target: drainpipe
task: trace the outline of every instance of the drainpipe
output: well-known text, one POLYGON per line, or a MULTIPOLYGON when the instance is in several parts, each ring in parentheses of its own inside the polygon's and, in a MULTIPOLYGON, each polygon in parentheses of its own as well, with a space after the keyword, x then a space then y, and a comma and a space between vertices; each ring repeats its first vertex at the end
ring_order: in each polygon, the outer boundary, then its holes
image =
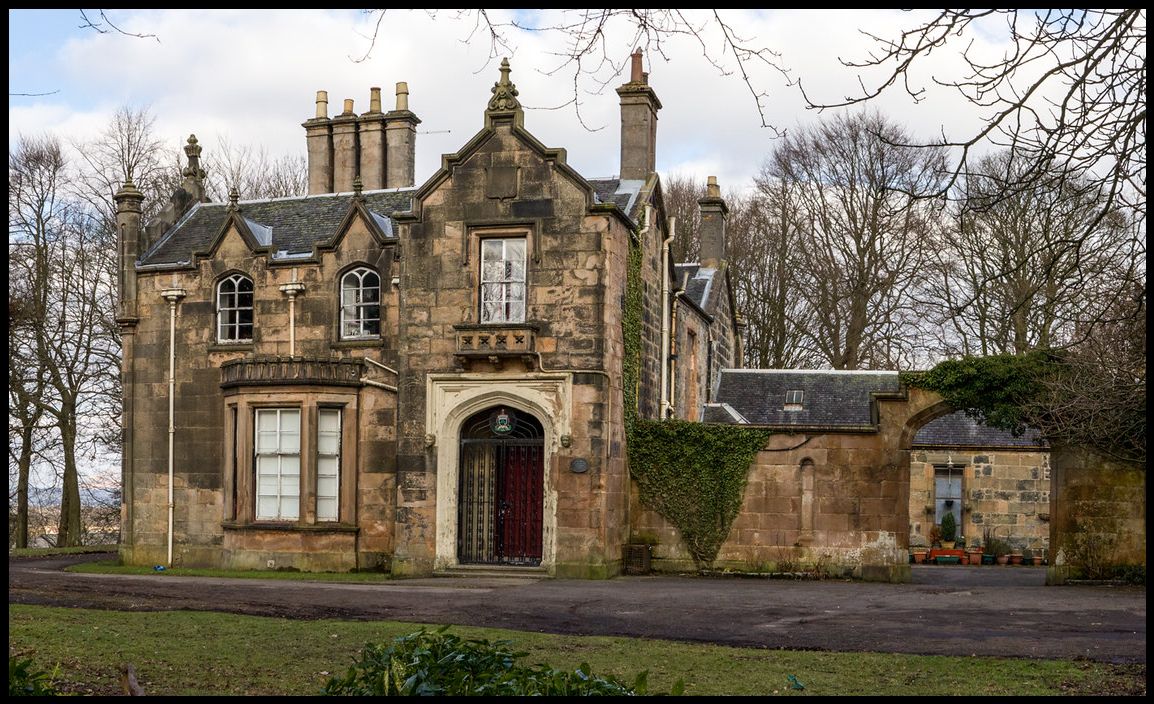
POLYGON ((288 296, 289 300, 289 322, 290 344, 290 357, 295 357, 295 300, 298 295, 304 292, 305 289, 304 284, 297 281, 297 267, 292 267, 292 281, 279 287, 282 292, 288 296))
POLYGON ((172 568, 173 560, 174 502, 174 439, 175 433, 174 410, 175 382, 175 324, 177 303, 188 294, 185 290, 178 288, 169 288, 161 292, 161 296, 169 303, 170 311, 168 390, 168 463, 167 508, 167 566, 172 568))
POLYGON ((675 237, 676 227, 676 217, 669 217, 669 235, 663 240, 662 247, 661 301, 662 309, 660 361, 661 361, 661 398, 659 416, 663 419, 669 417, 672 406, 670 402, 669 383, 669 368, 671 308, 669 280, 670 276, 669 268, 670 246, 675 237))

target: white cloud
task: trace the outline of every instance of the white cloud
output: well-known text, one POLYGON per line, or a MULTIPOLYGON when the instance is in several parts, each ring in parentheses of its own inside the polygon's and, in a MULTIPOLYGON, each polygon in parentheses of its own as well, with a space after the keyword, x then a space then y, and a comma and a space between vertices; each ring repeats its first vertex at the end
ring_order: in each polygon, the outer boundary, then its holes
MULTIPOLYGON (((354 97, 358 112, 366 109, 370 86, 382 86, 388 109, 395 81, 408 81, 413 111, 423 120, 417 142, 418 180, 430 176, 440 163, 440 154, 457 150, 481 127, 484 108, 497 73, 497 62, 486 63, 489 47, 482 32, 466 43, 471 24, 454 20, 446 10, 434 20, 421 11, 388 11, 370 58, 359 64, 351 60, 367 51, 374 20, 354 11, 165 10, 161 11, 117 11, 113 16, 126 31, 156 34, 160 41, 89 32, 60 47, 56 64, 68 72, 61 80, 100 97, 96 107, 74 108, 67 92, 10 106, 10 140, 19 132, 50 130, 77 137, 97 132, 119 104, 151 105, 162 138, 175 148, 193 131, 210 152, 223 135, 234 143, 265 147, 271 155, 305 152, 302 122, 312 116, 315 90, 329 90, 330 115, 340 111, 342 98, 354 97)), ((662 171, 718 176, 727 188, 748 184, 773 146, 771 131, 762 127, 750 91, 736 75, 724 76, 702 57, 702 48, 690 39, 669 41, 664 54, 647 56, 652 84, 664 105, 658 120, 658 168, 662 171)), ((903 12, 873 10, 729 12, 734 28, 751 42, 774 48, 813 97, 835 100, 855 91, 857 77, 837 59, 865 57, 870 45, 859 29, 890 35, 911 22, 903 12)), ((572 108, 527 110, 525 126, 547 145, 567 148, 570 163, 590 178, 618 172, 618 107, 613 88, 625 79, 617 76, 597 95, 579 94, 585 124, 603 129, 591 132, 581 126, 572 108)), ((554 106, 573 98, 571 75, 542 73, 556 64, 554 38, 520 33, 514 37, 513 76, 525 106, 554 106)), ((874 106, 926 138, 944 130, 957 135, 979 124, 973 107, 940 91, 917 108, 897 91, 874 106)), ((766 119, 780 128, 816 120, 796 88, 788 87, 773 70, 750 64, 758 85, 767 88, 766 119)), ((933 71, 947 70, 957 56, 948 50, 931 56, 933 71)), ((622 64, 633 37, 609 34, 608 45, 620 47, 622 64)), ((721 51, 718 36, 706 34, 713 55, 721 51)))

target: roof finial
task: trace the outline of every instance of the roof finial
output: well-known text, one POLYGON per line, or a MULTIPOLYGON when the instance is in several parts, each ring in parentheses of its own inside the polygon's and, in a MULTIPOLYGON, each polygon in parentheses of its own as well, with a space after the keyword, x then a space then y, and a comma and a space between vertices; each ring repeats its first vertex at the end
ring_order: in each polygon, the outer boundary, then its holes
POLYGON ((493 96, 489 102, 488 111, 514 111, 522 109, 517 99, 518 91, 510 79, 511 69, 507 58, 503 58, 500 67, 501 78, 492 88, 493 96))
POLYGON ((361 178, 359 174, 355 178, 353 184, 354 194, 354 198, 358 199, 363 199, 363 183, 361 178))
POLYGON ((202 152, 202 148, 199 144, 195 134, 190 134, 186 144, 184 150, 188 159, 188 165, 182 172, 183 176, 199 180, 205 178, 205 173, 200 167, 199 160, 202 152))
POLYGON ((230 188, 229 195, 229 206, 228 206, 230 210, 236 210, 238 205, 239 197, 239 190, 235 185, 230 188))

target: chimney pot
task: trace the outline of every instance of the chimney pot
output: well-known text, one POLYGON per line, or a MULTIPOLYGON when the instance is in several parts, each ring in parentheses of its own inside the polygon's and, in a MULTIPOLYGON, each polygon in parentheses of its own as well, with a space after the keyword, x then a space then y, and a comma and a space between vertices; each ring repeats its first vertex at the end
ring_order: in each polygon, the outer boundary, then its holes
POLYGON ((350 98, 344 100, 344 110, 343 115, 354 115, 354 100, 350 98))
POLYGON ((631 56, 631 72, 630 81, 635 83, 643 81, 645 75, 642 70, 642 53, 639 47, 631 56))
POLYGON ((396 110, 401 111, 405 111, 409 110, 408 98, 409 92, 407 82, 396 82, 396 110))
POLYGON ((316 118, 327 118, 328 106, 328 95, 326 90, 318 90, 316 94, 316 118))
POLYGON ((370 98, 370 104, 369 113, 377 113, 381 112, 381 87, 371 87, 370 90, 371 95, 370 98))
POLYGON ((707 179, 707 197, 712 198, 720 198, 721 196, 719 185, 715 176, 709 176, 707 179))

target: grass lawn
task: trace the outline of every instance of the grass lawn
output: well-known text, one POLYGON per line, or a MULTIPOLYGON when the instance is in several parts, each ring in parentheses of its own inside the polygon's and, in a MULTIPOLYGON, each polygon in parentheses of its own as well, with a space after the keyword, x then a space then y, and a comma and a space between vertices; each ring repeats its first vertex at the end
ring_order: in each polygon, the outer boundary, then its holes
POLYGON ((234 570, 174 567, 159 572, 148 566, 123 566, 114 561, 98 561, 68 566, 65 571, 85 573, 155 575, 271 579, 310 581, 369 583, 390 581, 391 577, 388 573, 373 572, 337 573, 264 570, 234 570))
MULTIPOLYGON (((343 672, 364 643, 384 641, 420 629, 418 624, 391 622, 302 621, 202 612, 123 612, 10 605, 9 653, 32 657, 41 668, 59 667, 58 683, 68 692, 119 695, 118 666, 132 663, 148 695, 304 695, 317 694, 330 673, 343 672)), ((610 674, 630 683, 638 672, 648 669, 650 693, 669 691, 676 680, 683 679, 687 695, 811 694, 816 695, 1092 695, 1145 693, 1145 665, 1119 666, 1085 662, 768 650, 613 637, 582 637, 454 626, 452 631, 463 637, 510 640, 514 648, 528 653, 521 664, 547 663, 559 668, 573 668, 587 661, 595 674, 610 674), (805 690, 790 689, 789 674, 805 685, 805 690)))

